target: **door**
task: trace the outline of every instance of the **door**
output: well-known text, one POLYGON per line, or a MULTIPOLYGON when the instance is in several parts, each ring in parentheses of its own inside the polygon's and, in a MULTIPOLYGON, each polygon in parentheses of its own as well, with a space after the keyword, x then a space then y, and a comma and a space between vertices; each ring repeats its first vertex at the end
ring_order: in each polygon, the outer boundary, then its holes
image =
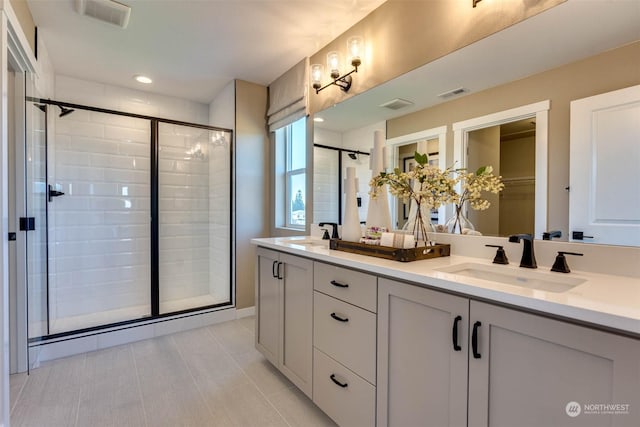
POLYGON ((640 85, 623 89, 571 102, 570 171, 570 213, 569 217, 570 238, 588 243, 640 246, 640 180, 627 178, 629 174, 622 174, 617 171, 637 171, 640 167, 640 85))
POLYGON ((480 302, 470 301, 470 328, 476 330, 477 338, 476 354, 469 356, 469 427, 486 426, 496 427, 581 426, 640 426, 640 341, 480 302), (618 405, 611 413, 597 405, 618 405))
POLYGON ((467 343, 468 299, 384 279, 379 279, 378 298, 378 367, 377 390, 377 426, 462 426, 467 424, 467 356, 469 352, 467 343))
POLYGON ((280 280, 277 274, 283 270, 279 263, 279 253, 259 247, 257 248, 256 289, 256 333, 255 335, 256 347, 273 365, 278 366, 280 353, 279 348, 279 340, 280 320, 279 316, 280 304, 280 280))
POLYGON ((308 396, 312 395, 313 345, 313 261, 306 259, 285 254, 279 254, 284 269, 281 273, 282 281, 282 290, 281 311, 282 351, 280 357, 280 369, 292 382, 308 396))

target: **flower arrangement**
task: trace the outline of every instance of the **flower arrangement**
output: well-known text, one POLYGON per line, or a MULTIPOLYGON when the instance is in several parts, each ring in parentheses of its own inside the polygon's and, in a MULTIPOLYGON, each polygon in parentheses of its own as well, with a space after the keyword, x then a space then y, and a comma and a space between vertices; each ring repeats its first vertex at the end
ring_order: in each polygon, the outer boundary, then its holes
POLYGON ((485 191, 496 194, 504 189, 504 185, 501 180, 501 176, 494 176, 492 166, 482 166, 474 173, 467 172, 466 169, 458 169, 453 171, 456 175, 455 181, 459 184, 460 192, 455 192, 451 200, 455 208, 455 215, 452 219, 452 224, 449 232, 455 232, 462 233, 463 226, 462 222, 464 205, 468 202, 470 207, 475 210, 485 210, 490 207, 490 203, 487 199, 482 197, 482 192, 485 191))
POLYGON ((371 179, 370 184, 371 189, 370 196, 376 198, 381 187, 386 184, 391 194, 406 202, 412 200, 416 202, 418 208, 413 228, 413 233, 417 242, 422 235, 426 242, 427 230, 422 207, 435 208, 451 203, 455 205, 455 220, 450 232, 462 232, 462 226, 460 222, 463 206, 468 202, 470 207, 475 210, 485 210, 490 206, 490 202, 482 196, 482 192, 486 191, 496 194, 505 188, 500 176, 494 176, 492 166, 483 166, 474 173, 469 173, 464 169, 454 169, 450 167, 444 170, 428 164, 428 155, 415 152, 414 158, 417 165, 411 171, 403 172, 397 167, 391 173, 383 172, 371 179))
POLYGON ((437 167, 428 164, 428 155, 415 152, 414 158, 417 165, 410 171, 403 172, 397 167, 390 173, 382 172, 371 179, 370 184, 371 189, 370 196, 376 198, 381 187, 386 184, 391 194, 406 202, 413 200, 417 205, 416 219, 413 225, 413 233, 417 243, 421 236, 426 243, 427 229, 422 207, 437 208, 444 204, 451 203, 454 199, 455 193, 454 189, 455 179, 451 176, 450 169, 443 171, 437 167))

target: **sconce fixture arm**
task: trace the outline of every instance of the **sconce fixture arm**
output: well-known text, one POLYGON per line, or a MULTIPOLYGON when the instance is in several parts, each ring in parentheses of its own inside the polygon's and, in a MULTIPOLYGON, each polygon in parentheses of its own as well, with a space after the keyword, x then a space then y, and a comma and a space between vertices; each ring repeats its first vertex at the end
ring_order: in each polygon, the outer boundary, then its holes
POLYGON ((334 79, 329 83, 319 88, 315 87, 316 94, 328 87, 332 85, 335 85, 341 88, 342 91, 347 92, 350 88, 352 83, 352 79, 351 74, 356 73, 358 69, 357 65, 354 65, 354 69, 348 73, 338 77, 334 79))

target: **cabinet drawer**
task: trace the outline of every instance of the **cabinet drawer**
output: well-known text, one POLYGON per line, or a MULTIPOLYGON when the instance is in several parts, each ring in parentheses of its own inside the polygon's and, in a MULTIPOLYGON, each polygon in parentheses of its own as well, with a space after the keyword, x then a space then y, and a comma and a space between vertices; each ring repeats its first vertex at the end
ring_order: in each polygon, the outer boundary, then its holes
POLYGON ((344 268, 317 262, 314 265, 314 289, 363 308, 372 312, 376 312, 377 308, 377 278, 371 275, 344 268))
POLYGON ((313 399, 317 406, 332 418, 339 426, 358 427, 370 427, 375 425, 375 387, 370 384, 319 350, 314 349, 314 366, 313 399))
POLYGON ((371 383, 375 385, 376 371, 376 315, 360 308, 315 291, 314 296, 314 346, 356 373, 371 383))

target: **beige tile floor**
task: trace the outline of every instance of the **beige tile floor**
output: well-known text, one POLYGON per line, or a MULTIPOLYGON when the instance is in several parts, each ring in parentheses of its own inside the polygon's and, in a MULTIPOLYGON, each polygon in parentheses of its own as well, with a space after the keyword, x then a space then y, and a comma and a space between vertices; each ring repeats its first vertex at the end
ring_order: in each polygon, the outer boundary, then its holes
POLYGON ((92 427, 111 426, 172 426, 336 426, 333 422, 255 350, 253 342, 254 318, 250 317, 193 330, 48 362, 29 374, 11 375, 11 426, 57 427, 62 426, 92 427))

